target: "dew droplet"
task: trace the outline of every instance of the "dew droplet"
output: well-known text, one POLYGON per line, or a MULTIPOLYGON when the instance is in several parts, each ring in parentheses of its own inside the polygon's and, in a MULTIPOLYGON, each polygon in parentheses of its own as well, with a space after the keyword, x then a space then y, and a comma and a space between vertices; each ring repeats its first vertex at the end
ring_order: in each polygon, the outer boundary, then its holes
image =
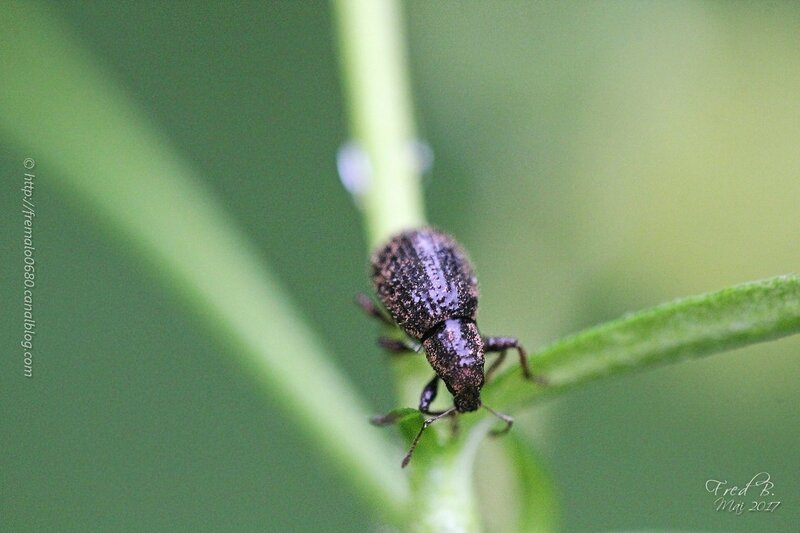
POLYGON ((365 151, 355 141, 348 141, 340 146, 337 152, 337 169, 341 182, 354 199, 358 205, 361 197, 368 188, 372 171, 369 159, 365 151))

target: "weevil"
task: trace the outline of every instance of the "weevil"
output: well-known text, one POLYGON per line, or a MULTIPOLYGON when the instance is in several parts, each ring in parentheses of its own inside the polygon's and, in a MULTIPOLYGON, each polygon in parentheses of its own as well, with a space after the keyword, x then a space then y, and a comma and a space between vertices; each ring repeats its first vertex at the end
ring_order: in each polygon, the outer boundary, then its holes
MULTIPOLYGON (((517 349, 524 378, 533 379, 525 351, 515 337, 482 337, 477 326, 478 288, 476 276, 467 255, 454 238, 432 227, 422 227, 400 233, 376 250, 371 258, 371 279, 379 300, 387 312, 389 317, 366 295, 359 294, 357 302, 368 314, 390 325, 397 324, 414 342, 410 343, 384 337, 378 339, 379 344, 391 352, 414 352, 423 349, 435 375, 423 389, 419 403, 419 411, 428 416, 413 441, 401 465, 407 466, 420 438, 427 427, 439 419, 484 408, 505 422, 506 426, 495 434, 505 433, 512 427, 513 419, 482 404, 480 396, 481 388, 505 358, 507 349, 517 349), (437 395, 440 379, 453 396, 453 407, 443 411, 431 411, 431 405, 437 395), (488 352, 500 355, 484 373, 485 356, 488 352)), ((392 414, 372 419, 376 425, 386 425, 395 422, 392 414)))

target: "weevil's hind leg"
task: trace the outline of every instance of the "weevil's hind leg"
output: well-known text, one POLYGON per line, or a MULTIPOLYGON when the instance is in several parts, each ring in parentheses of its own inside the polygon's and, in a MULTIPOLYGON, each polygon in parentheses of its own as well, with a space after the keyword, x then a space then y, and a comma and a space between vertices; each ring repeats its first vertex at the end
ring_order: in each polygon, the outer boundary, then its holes
POLYGON ((495 352, 500 352, 498 359, 489 368, 486 374, 486 380, 488 381, 492 374, 499 366, 504 359, 506 350, 511 349, 516 349, 518 353, 523 374, 526 379, 534 381, 540 384, 547 384, 546 379, 541 376, 532 373, 529 366, 526 353, 524 349, 516 338, 510 337, 485 337, 483 340, 486 353, 495 352))
MULTIPOLYGON (((388 326, 396 328, 397 326, 392 320, 373 300, 363 293, 359 293, 356 297, 356 304, 369 316, 378 320, 388 326)), ((414 353, 419 352, 421 346, 417 343, 407 340, 401 340, 388 337, 380 336, 377 341, 378 345, 392 354, 397 354, 414 353)))
POLYGON ((385 415, 377 415, 370 418, 370 423, 377 426, 386 426, 394 424, 401 416, 393 412, 391 412, 385 415))
POLYGON ((413 354, 418 352, 421 348, 420 344, 409 341, 396 339, 388 337, 380 336, 377 340, 377 344, 384 349, 392 354, 413 354))
POLYGON ((453 407, 445 411, 429 418, 424 421, 422 426, 413 440, 409 449, 402 461, 401 465, 404 469, 408 464, 415 449, 425 429, 437 420, 444 417, 454 414, 456 412, 455 407, 453 407))
POLYGON ((368 315, 390 326, 395 326, 394 322, 375 304, 373 300, 363 293, 357 293, 355 303, 368 315))
POLYGON ((483 407, 507 424, 503 429, 489 431, 492 436, 499 436, 509 432, 513 424, 514 420, 513 418, 507 415, 497 412, 484 404, 483 407))

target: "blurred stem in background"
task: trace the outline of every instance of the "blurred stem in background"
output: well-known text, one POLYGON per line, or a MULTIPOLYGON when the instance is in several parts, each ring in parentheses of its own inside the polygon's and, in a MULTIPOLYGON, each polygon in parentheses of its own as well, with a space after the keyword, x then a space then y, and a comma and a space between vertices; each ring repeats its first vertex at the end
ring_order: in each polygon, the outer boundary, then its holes
MULTIPOLYGON (((389 517, 404 507, 408 496, 407 482, 391 459, 393 454, 380 430, 367 426, 369 412, 351 384, 335 365, 330 355, 264 261, 261 253, 246 239, 230 215, 204 187, 194 170, 173 151, 170 143, 112 79, 72 37, 47 8, 34 3, 5 2, 0 20, 0 32, 10 45, 0 47, 0 133, 37 158, 39 165, 106 223, 113 237, 133 243, 137 258, 144 258, 162 278, 166 288, 181 294, 241 366, 260 391, 273 397, 333 467, 337 466, 354 489, 389 517)), ((264 443, 264 453, 269 453, 269 443, 264 443)))

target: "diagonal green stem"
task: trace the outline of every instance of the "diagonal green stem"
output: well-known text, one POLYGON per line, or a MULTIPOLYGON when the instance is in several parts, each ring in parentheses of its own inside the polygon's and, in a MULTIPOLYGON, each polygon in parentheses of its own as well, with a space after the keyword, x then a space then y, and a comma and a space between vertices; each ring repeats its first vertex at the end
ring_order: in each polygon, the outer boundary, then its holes
POLYGON ((264 263, 260 253, 247 241, 226 212, 202 186, 197 174, 182 161, 144 115, 44 7, 6 1, 0 21, 0 33, 11 46, 0 46, 0 135, 22 147, 54 181, 58 181, 126 240, 164 277, 165 285, 193 302, 213 333, 229 342, 230 351, 261 389, 279 401, 297 424, 363 496, 389 515, 404 507, 409 487, 392 460, 393 454, 380 431, 367 425, 368 413, 361 398, 334 365, 331 357, 264 263))
POLYGON ((568 389, 603 377, 688 358, 695 358, 789 335, 800 332, 800 276, 786 275, 759 281, 751 282, 710 293, 678 300, 632 314, 555 342, 531 355, 530 362, 535 371, 547 379, 548 386, 533 385, 521 379, 519 368, 509 369, 484 389, 486 401, 507 408, 530 403, 541 396, 559 393, 568 389))

